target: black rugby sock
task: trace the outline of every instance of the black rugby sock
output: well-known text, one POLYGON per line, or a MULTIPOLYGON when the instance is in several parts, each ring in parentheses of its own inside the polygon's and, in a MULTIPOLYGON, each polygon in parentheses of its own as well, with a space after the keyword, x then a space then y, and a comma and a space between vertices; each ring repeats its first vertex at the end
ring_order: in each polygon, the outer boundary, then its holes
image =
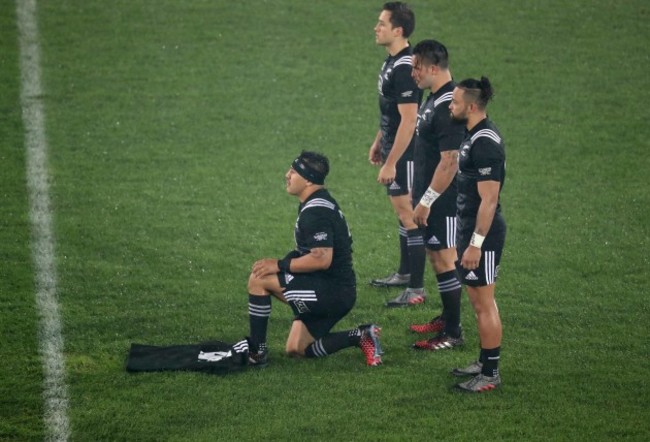
POLYGON ((409 288, 420 289, 425 285, 423 280, 426 262, 426 253, 424 245, 424 238, 420 229, 407 230, 407 241, 408 257, 410 273, 410 277, 409 288))
POLYGON ((257 296, 249 294, 249 310, 250 338, 251 344, 255 347, 253 351, 257 350, 261 345, 266 343, 268 320, 271 313, 271 296, 257 296))
POLYGON ((436 275, 443 308, 443 313, 442 315, 445 320, 445 332, 454 337, 460 336, 460 318, 461 296, 462 288, 455 269, 441 274, 436 275))
POLYGON ((399 266, 398 273, 402 275, 406 275, 410 273, 409 259, 408 240, 407 231, 400 221, 398 232, 399 236, 400 250, 400 261, 399 266))
POLYGON ((498 367, 500 356, 500 346, 492 349, 487 349, 481 348, 481 356, 483 364, 481 373, 486 376, 495 376, 499 374, 498 367))
POLYGON ((305 349, 305 357, 310 358, 324 357, 331 354, 348 347, 355 346, 359 344, 361 334, 360 330, 357 328, 351 330, 339 332, 331 333, 321 338, 316 340, 305 349))

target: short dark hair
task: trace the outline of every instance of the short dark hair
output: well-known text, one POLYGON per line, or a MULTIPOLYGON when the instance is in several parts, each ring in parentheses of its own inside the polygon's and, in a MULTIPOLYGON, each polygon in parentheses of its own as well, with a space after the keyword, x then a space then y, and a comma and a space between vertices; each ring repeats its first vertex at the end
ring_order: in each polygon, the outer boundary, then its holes
POLYGON ((382 10, 391 12, 390 22, 393 27, 401 27, 403 31, 402 35, 407 38, 412 34, 415 28, 415 17, 414 13, 406 3, 400 2, 388 2, 383 5, 382 10))
POLYGON ((449 63, 449 57, 447 49, 443 44, 433 39, 418 42, 413 49, 413 55, 418 56, 421 60, 428 64, 436 65, 442 69, 448 69, 449 63))
POLYGON ((466 79, 458 83, 457 87, 463 89, 465 96, 470 98, 474 102, 482 109, 484 109, 492 98, 494 94, 492 86, 488 78, 483 75, 480 80, 472 79, 466 79))
POLYGON ((328 175, 330 169, 329 162, 328 158, 324 155, 316 152, 303 150, 298 158, 308 166, 315 171, 321 175, 323 179, 328 175))

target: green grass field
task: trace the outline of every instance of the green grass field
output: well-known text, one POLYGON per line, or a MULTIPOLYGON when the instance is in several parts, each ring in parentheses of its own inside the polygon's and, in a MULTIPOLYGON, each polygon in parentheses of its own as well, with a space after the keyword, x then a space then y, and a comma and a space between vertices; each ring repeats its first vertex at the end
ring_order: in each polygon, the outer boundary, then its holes
MULTIPOLYGON (((509 230, 497 291, 504 328, 501 365, 504 388, 481 397, 454 394, 449 368, 472 361, 479 351, 475 321, 466 298, 462 301, 466 349, 442 354, 413 353, 408 324, 432 318, 440 309, 433 272, 424 276, 431 298, 425 307, 394 311, 381 305, 396 292, 370 288, 365 281, 394 269, 398 254, 396 222, 366 154, 377 128, 376 75, 386 53, 374 44, 372 31, 382 2, 214 1, 70 1, 38 2, 43 89, 59 300, 62 317, 71 441, 357 440, 649 440, 649 241, 650 194, 648 142, 650 7, 645 1, 411 1, 418 20, 412 42, 434 37, 448 45, 455 79, 489 75, 497 92, 489 112, 507 141, 508 175, 502 199, 509 230), (290 309, 275 302, 270 327, 271 366, 225 378, 193 373, 126 374, 123 364, 131 342, 164 345, 218 339, 236 341, 248 333, 246 280, 254 259, 281 256, 292 247, 296 201, 283 191, 283 176, 295 155, 304 148, 325 152, 333 163, 328 186, 344 210, 355 239, 355 264, 360 284, 357 307, 337 328, 373 321, 383 326, 384 366, 365 368, 361 353, 353 348, 323 360, 292 360, 281 354, 291 319, 290 309)), ((0 0, 0 311, 0 440, 43 440, 51 436, 43 420, 43 380, 30 234, 24 135, 20 98, 19 39, 15 1, 0 0)))

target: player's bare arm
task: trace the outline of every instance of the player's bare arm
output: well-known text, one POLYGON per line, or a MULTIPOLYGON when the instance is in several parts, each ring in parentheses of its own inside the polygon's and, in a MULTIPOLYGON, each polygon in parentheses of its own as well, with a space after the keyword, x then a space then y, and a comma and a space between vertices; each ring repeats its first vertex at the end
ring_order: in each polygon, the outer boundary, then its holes
POLYGON ((376 135, 375 139, 373 141, 369 150, 369 158, 368 156, 369 162, 373 165, 381 165, 381 146, 380 142, 382 135, 381 129, 379 130, 376 135))
POLYGON ((323 247, 319 248, 311 248, 310 253, 291 260, 290 267, 290 271, 294 273, 306 273, 314 271, 325 270, 329 268, 332 262, 333 254, 333 248, 328 248, 323 247))
MULTIPOLYGON (((458 150, 441 151, 441 158, 435 170, 429 187, 439 194, 442 194, 449 186, 457 172, 458 166, 458 150)), ((418 204, 414 210, 414 222, 418 225, 423 226, 427 226, 427 219, 429 216, 431 208, 427 207, 422 204, 418 204)))
POLYGON ((380 170, 377 181, 382 184, 389 184, 395 179, 396 173, 396 165, 408 147, 410 143, 414 133, 417 121, 417 117, 418 103, 404 103, 398 105, 398 110, 400 114, 400 123, 396 133, 395 139, 391 150, 384 164, 380 170))
MULTIPOLYGON (((333 256, 333 248, 313 248, 309 253, 298 258, 295 258, 290 261, 289 271, 293 273, 306 273, 314 271, 329 269, 333 256)), ((252 267, 252 273, 257 278, 261 278, 268 275, 280 272, 277 259, 266 258, 255 262, 252 267)))
POLYGON ((435 171, 432 179, 431 186, 433 188, 441 193, 445 191, 452 181, 458 170, 458 150, 449 150, 441 152, 441 159, 435 171))

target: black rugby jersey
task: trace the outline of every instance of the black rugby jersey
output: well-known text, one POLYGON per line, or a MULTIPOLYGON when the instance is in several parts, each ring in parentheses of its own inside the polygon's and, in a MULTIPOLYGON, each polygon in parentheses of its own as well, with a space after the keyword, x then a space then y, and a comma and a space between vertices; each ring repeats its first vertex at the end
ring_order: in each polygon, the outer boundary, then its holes
MULTIPOLYGON (((412 48, 408 46, 394 56, 389 55, 384 62, 379 75, 378 82, 380 117, 380 127, 382 134, 382 153, 387 155, 392 147, 401 119, 398 109, 398 104, 409 103, 419 103, 421 96, 421 91, 411 76, 413 63, 412 58, 412 48)), ((412 139, 407 152, 412 155, 413 140, 412 139)))
MULTIPOLYGON (((458 194, 457 199, 458 218, 463 219, 470 219, 475 221, 481 201, 478 191, 478 182, 491 180, 500 182, 500 193, 505 181, 505 167, 506 159, 504 142, 496 127, 489 119, 485 118, 469 131, 461 146, 459 153, 459 169, 457 175, 458 194)), ((496 209, 495 217, 500 216, 501 207, 499 202, 496 209)))
POLYGON ((345 286, 356 286, 356 280, 352 262, 352 238, 346 220, 337 203, 326 189, 320 189, 310 195, 305 202, 300 204, 298 218, 296 222, 294 235, 298 252, 302 255, 308 254, 312 248, 320 247, 333 248, 333 258, 329 269, 315 272, 332 279, 332 282, 345 286))
MULTIPOLYGON (((415 168, 413 188, 413 195, 414 203, 418 201, 426 191, 430 184, 441 157, 441 152, 451 150, 458 150, 466 134, 465 124, 453 121, 450 115, 449 106, 455 85, 453 82, 448 82, 435 92, 430 94, 419 108, 415 139, 414 162, 415 168)), ((456 194, 456 183, 454 179, 444 193, 456 194)))

